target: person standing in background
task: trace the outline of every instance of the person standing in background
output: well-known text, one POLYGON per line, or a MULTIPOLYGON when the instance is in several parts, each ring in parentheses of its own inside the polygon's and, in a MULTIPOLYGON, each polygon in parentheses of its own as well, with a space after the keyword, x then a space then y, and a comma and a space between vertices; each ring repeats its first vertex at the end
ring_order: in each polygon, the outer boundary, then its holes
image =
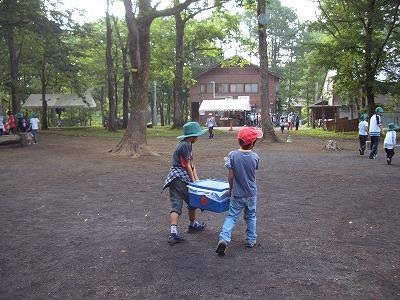
POLYGON ((30 120, 31 132, 32 134, 33 144, 37 144, 37 132, 39 128, 39 120, 36 113, 35 112, 30 120))
POLYGON ((3 123, 4 119, 3 115, 0 114, 0 136, 3 135, 3 123))
POLYGON ((387 159, 386 157, 387 163, 389 165, 391 165, 392 159, 395 153, 394 150, 394 148, 396 144, 396 136, 395 125, 394 123, 390 123, 389 125, 388 123, 388 130, 386 133, 386 135, 384 141, 384 149, 387 155, 387 159))
POLYGON ((370 159, 376 159, 378 150, 379 140, 381 133, 382 130, 381 125, 381 118, 380 114, 384 111, 381 107, 377 107, 375 110, 376 113, 370 118, 369 128, 369 132, 371 140, 371 148, 370 159))
POLYGON ((295 120, 295 124, 296 130, 298 130, 300 122, 300 119, 299 114, 296 114, 295 120))
POLYGON ((212 139, 214 137, 213 130, 214 126, 216 125, 215 120, 215 119, 212 114, 213 113, 209 113, 209 115, 206 122, 206 125, 208 129, 209 133, 209 139, 212 139))
POLYGON ((360 155, 364 155, 364 151, 366 150, 366 142, 368 138, 368 127, 367 116, 364 114, 360 116, 360 121, 358 126, 359 130, 359 151, 360 155))
POLYGON ((15 129, 16 125, 15 127, 15 121, 14 116, 12 112, 12 111, 9 110, 8 113, 9 118, 8 116, 9 135, 10 134, 14 134, 15 129))

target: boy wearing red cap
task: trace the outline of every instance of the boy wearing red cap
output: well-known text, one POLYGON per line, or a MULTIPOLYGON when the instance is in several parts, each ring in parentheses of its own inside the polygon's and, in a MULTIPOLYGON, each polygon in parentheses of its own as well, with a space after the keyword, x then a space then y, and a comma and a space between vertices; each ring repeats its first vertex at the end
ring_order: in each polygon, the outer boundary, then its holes
POLYGON ((231 233, 242 211, 244 210, 244 218, 247 224, 246 237, 247 247, 252 248, 256 242, 256 214, 257 190, 255 172, 258 168, 259 162, 259 156, 251 150, 254 146, 257 140, 262 137, 263 132, 253 127, 243 127, 238 134, 238 141, 241 149, 230 152, 225 163, 225 167, 228 168, 228 175, 230 203, 229 211, 226 217, 219 237, 220 237, 216 251, 220 256, 225 255, 227 245, 231 240, 231 233))

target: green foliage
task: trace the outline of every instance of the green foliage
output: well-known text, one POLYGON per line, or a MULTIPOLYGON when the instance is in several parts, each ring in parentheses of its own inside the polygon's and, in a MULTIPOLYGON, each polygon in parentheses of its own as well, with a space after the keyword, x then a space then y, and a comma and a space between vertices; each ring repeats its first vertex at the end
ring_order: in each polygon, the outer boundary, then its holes
POLYGON ((380 72, 385 71, 389 74, 387 80, 393 80, 399 74, 398 69, 399 64, 398 53, 400 20, 399 15, 399 5, 394 1, 379 0, 375 1, 350 1, 344 5, 340 0, 321 0, 321 18, 310 27, 315 31, 324 32, 327 36, 321 41, 316 49, 323 60, 322 65, 326 68, 338 70, 335 79, 335 92, 341 96, 346 103, 359 96, 361 88, 372 87, 376 94, 380 84, 375 80, 380 72))
MULTIPOLYGON (((53 128, 48 132, 67 136, 88 137, 94 137, 117 138, 121 138, 124 132, 123 130, 118 130, 114 132, 110 132, 102 127, 72 127, 68 128, 64 127, 65 128, 53 128)), ((168 126, 156 126, 152 128, 147 128, 147 136, 152 137, 176 137, 182 134, 182 129, 172 129, 168 126)), ((222 132, 217 130, 216 133, 221 134, 222 132)))
POLYGON ((320 128, 314 129, 308 128, 310 129, 304 129, 296 131, 292 131, 291 130, 290 135, 299 136, 307 136, 324 139, 346 140, 353 140, 358 138, 358 132, 341 132, 327 131, 320 128))

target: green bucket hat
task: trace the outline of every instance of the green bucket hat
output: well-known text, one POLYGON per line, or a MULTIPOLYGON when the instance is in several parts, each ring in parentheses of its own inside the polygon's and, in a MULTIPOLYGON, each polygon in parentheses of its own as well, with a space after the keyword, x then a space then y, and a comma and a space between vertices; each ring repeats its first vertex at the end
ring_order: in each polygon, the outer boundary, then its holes
POLYGON ((366 114, 362 114, 359 119, 361 120, 359 121, 364 121, 368 119, 368 115, 366 114))
POLYGON ((377 107, 375 110, 375 112, 380 113, 384 112, 382 108, 381 107, 377 107))
POLYGON ((395 130, 396 128, 395 124, 393 123, 389 123, 388 125, 388 129, 391 130, 395 130))
POLYGON ((196 137, 201 135, 205 133, 208 130, 206 129, 202 129, 199 124, 198 122, 187 122, 183 127, 183 135, 176 137, 179 138, 196 137))

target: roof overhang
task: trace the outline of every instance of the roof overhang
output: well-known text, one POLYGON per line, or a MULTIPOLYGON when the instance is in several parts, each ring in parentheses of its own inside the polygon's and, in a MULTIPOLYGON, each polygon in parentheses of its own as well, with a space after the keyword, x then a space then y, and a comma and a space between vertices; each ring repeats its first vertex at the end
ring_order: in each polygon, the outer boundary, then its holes
MULTIPOLYGON (((66 107, 74 107, 93 108, 97 106, 93 98, 90 94, 86 93, 83 98, 75 94, 46 94, 45 99, 49 108, 66 107)), ((42 94, 31 94, 28 98, 23 105, 24 108, 37 108, 42 107, 42 94)))
POLYGON ((248 99, 223 99, 219 100, 203 100, 198 110, 202 112, 207 111, 250 111, 251 107, 250 103, 248 99))

